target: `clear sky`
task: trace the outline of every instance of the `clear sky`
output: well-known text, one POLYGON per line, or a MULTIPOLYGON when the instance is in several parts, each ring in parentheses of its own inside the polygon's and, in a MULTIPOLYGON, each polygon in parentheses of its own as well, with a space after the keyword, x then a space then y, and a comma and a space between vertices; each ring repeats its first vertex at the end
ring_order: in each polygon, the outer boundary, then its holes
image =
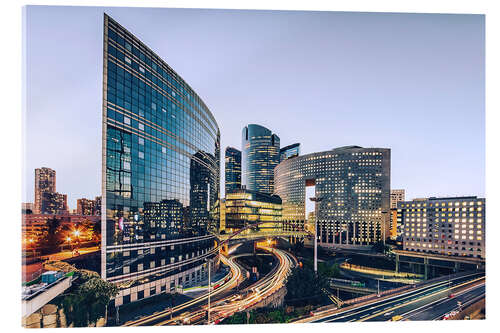
POLYGON ((282 146, 300 141, 302 154, 326 150, 345 145, 391 148, 391 188, 405 188, 408 199, 427 196, 485 195, 485 114, 484 15, 401 14, 320 12, 208 10, 145 8, 47 7, 27 8, 27 112, 25 120, 25 189, 22 201, 33 201, 35 168, 45 166, 57 170, 57 192, 67 193, 69 207, 76 208, 76 198, 100 195, 101 173, 102 35, 104 11, 139 38, 168 63, 198 94, 212 111, 221 129, 221 157, 227 145, 241 148, 241 130, 246 124, 255 123, 268 127, 280 137, 282 146))

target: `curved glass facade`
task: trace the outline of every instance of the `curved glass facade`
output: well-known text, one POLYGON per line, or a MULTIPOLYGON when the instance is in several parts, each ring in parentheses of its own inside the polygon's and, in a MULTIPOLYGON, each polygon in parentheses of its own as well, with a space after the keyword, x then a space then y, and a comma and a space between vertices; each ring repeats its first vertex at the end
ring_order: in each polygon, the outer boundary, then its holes
POLYGON ((207 256, 213 256, 214 238, 208 231, 212 228, 217 228, 220 179, 220 132, 214 117, 198 95, 161 59, 134 36, 105 14, 104 21, 103 132, 103 204, 106 208, 102 218, 102 277, 110 281, 120 283, 126 287, 148 284, 142 293, 128 297, 132 301, 175 286, 188 284, 199 279, 204 272, 202 264, 207 256))
POLYGON ((282 200, 283 207, 282 216, 282 222, 285 230, 302 230, 306 221, 306 186, 314 185, 316 201, 314 215, 317 221, 320 244, 326 246, 357 246, 370 245, 384 238, 384 231, 389 237, 390 171, 390 149, 376 148, 363 148, 355 146, 347 146, 328 151, 299 156, 285 160, 278 165, 275 170, 275 192, 282 200))
POLYGON ((262 126, 254 124, 251 124, 243 128, 242 135, 242 162, 241 166, 242 170, 241 177, 242 185, 246 186, 246 189, 263 193, 272 194, 274 190, 274 169, 279 162, 280 154, 280 141, 279 137, 268 129, 262 126))

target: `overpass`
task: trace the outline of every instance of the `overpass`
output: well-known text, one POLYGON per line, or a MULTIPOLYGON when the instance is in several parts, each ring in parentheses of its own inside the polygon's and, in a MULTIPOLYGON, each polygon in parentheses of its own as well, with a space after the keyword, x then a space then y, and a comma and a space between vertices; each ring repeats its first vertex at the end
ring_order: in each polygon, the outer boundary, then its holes
POLYGON ((423 274, 425 280, 437 275, 435 273, 435 269, 447 269, 452 272, 456 273, 462 270, 473 270, 475 269, 480 270, 484 269, 485 260, 481 258, 450 256, 425 252, 420 252, 400 250, 395 250, 396 268, 396 272, 399 272, 401 267, 401 263, 408 265, 413 270, 423 274))
POLYGON ((221 242, 232 240, 249 240, 266 238, 285 237, 291 237, 302 238, 310 236, 310 234, 304 231, 287 231, 278 230, 274 231, 260 231, 248 233, 240 233, 236 235, 230 234, 214 234, 221 242))

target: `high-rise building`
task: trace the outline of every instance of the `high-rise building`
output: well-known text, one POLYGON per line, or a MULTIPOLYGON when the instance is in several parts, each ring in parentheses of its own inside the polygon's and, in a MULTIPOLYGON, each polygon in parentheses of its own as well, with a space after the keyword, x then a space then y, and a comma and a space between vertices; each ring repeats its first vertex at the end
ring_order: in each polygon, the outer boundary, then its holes
POLYGON ((42 214, 68 214, 67 198, 67 194, 62 194, 55 192, 43 192, 41 200, 41 210, 42 214))
POLYGON ((303 230, 308 206, 306 201, 312 204, 315 217, 317 222, 320 245, 324 246, 347 247, 355 247, 370 246, 379 241, 389 237, 390 173, 390 149, 378 148, 364 148, 357 146, 348 146, 326 151, 304 155, 285 160, 278 165, 275 170, 275 192, 282 200, 283 205, 282 222, 285 230, 303 230), (312 194, 306 198, 306 189, 311 186, 312 194))
POLYGON ((424 252, 450 256, 485 258, 485 219, 486 215, 485 206, 485 199, 474 196, 467 196, 463 197, 432 197, 425 200, 418 200, 398 202, 398 221, 403 227, 403 249, 407 251, 424 252))
POLYGON ((284 147, 280 149, 280 162, 286 159, 300 155, 300 143, 294 143, 296 144, 289 145, 284 147))
POLYGON ((95 201, 90 199, 82 198, 81 199, 77 199, 77 205, 76 214, 83 215, 94 215, 95 201))
POLYGON ((241 188, 241 151, 235 148, 231 147, 227 147, 225 153, 225 193, 228 193, 237 190, 241 188))
POLYGON ((242 135, 242 186, 249 190, 263 193, 272 194, 274 190, 274 169, 279 162, 280 138, 268 129, 262 126, 254 124, 251 124, 243 128, 242 135))
POLYGON ((226 232, 231 233, 253 224, 262 223, 257 227, 263 231, 269 231, 282 230, 281 220, 282 204, 281 200, 278 196, 242 189, 225 194, 225 228, 226 232))
POLYGON ((225 232, 226 226, 226 212, 225 199, 223 198, 220 203, 220 217, 219 232, 225 232))
POLYGON ((102 215, 101 214, 101 207, 102 197, 100 196, 96 196, 94 200, 94 208, 93 215, 98 216, 102 215))
POLYGON ((397 207, 397 203, 401 201, 405 201, 405 190, 403 189, 392 189, 391 191, 391 195, 390 208, 392 209, 396 209, 397 207))
POLYGON ((103 121, 102 255, 102 277, 118 285, 120 290, 115 299, 116 306, 164 292, 172 292, 181 286, 185 287, 198 282, 207 275, 207 259, 214 268, 218 265, 213 236, 208 229, 219 223, 219 218, 214 212, 219 200, 220 176, 220 132, 216 121, 209 109, 195 92, 174 70, 144 44, 110 17, 105 14, 104 21, 103 121))
POLYGON ((42 214, 42 197, 44 192, 55 193, 56 191, 56 171, 45 167, 40 168, 35 168, 35 184, 34 203, 33 207, 34 209, 33 214, 42 214))

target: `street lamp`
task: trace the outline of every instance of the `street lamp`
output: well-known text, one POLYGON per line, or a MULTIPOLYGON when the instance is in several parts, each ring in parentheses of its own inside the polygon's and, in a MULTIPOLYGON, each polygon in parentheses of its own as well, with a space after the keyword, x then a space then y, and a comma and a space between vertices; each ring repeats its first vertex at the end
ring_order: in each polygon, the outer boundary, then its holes
MULTIPOLYGON (((315 205, 314 225, 314 272, 317 273, 317 229, 317 217, 316 204, 315 205)), ((318 202, 319 202, 324 198, 315 197, 311 197, 310 200, 316 203, 318 202)))
POLYGON ((208 264, 208 298, 207 317, 207 324, 210 324, 210 301, 211 283, 211 260, 208 258, 207 257, 206 261, 208 264))
POLYGON ((69 249, 71 247, 71 243, 69 242, 71 242, 71 238, 68 236, 66 239, 66 240, 68 243, 69 249))

